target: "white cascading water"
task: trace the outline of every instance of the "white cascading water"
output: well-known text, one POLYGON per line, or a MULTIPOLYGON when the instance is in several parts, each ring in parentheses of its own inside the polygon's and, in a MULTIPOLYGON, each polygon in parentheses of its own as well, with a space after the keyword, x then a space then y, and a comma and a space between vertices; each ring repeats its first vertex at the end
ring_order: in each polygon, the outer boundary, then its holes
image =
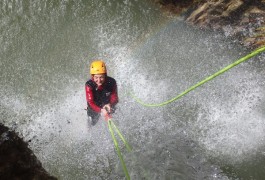
POLYGON ((30 141, 30 146, 48 172, 60 179, 121 179, 125 177, 105 121, 101 119, 93 128, 89 123, 84 109, 86 105, 84 85, 89 76, 88 69, 91 60, 99 58, 105 60, 108 67, 108 74, 117 80, 120 99, 117 111, 112 118, 134 150, 130 153, 127 152, 122 141, 119 142, 131 179, 224 179, 262 177, 264 160, 265 101, 264 97, 265 85, 263 80, 264 74, 264 55, 260 55, 240 65, 189 93, 181 99, 163 107, 146 108, 134 101, 127 93, 132 92, 145 102, 158 103, 169 99, 179 94, 191 86, 250 52, 239 46, 233 41, 214 32, 204 31, 186 25, 179 20, 166 17, 154 5, 144 1, 93 1, 87 2, 70 0, 54 2, 46 1, 5 1, 0 2, 1 7, 0 42, 1 71, 0 102, 2 116, 0 122, 16 130, 25 140, 30 141))

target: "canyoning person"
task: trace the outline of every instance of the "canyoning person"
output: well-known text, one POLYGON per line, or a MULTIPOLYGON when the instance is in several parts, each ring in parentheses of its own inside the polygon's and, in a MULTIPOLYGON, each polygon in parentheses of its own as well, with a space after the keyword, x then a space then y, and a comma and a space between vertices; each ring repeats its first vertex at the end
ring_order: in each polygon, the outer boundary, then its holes
POLYGON ((91 117, 92 122, 92 126, 96 124, 100 116, 101 115, 105 117, 105 118, 110 116, 108 115, 114 113, 115 109, 115 106, 118 102, 117 86, 116 81, 114 78, 108 76, 107 73, 107 69, 105 63, 101 60, 96 60, 91 63, 90 67, 90 71, 91 79, 90 79, 85 83, 85 87, 87 104, 87 114, 90 118, 91 117))

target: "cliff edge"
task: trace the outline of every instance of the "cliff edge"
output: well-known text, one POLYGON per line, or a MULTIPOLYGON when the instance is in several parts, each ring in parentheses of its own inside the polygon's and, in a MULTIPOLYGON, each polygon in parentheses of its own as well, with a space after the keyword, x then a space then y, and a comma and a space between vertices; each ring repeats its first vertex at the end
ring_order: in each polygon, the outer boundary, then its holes
POLYGON ((14 180, 12 179, 19 180, 56 180, 56 178, 49 175, 42 166, 40 162, 29 148, 27 143, 22 140, 14 131, 10 131, 8 128, 1 124, 0 125, 0 179, 3 180, 14 180))
POLYGON ((185 21, 190 24, 194 25, 201 28, 212 29, 224 33, 228 37, 236 38, 239 42, 241 44, 252 49, 260 47, 265 46, 265 0, 155 0, 155 2, 159 4, 163 10, 167 11, 174 15, 184 17, 185 21))

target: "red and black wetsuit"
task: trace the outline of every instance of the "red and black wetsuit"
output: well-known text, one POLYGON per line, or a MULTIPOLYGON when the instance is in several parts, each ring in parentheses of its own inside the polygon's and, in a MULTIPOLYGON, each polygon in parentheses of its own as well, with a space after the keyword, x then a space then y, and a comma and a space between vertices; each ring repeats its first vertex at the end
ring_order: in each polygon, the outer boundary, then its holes
POLYGON ((115 79, 108 76, 106 76, 106 80, 105 80, 104 84, 98 87, 96 83, 91 79, 86 82, 85 86, 87 105, 88 103, 88 108, 92 109, 94 112, 99 113, 101 112, 101 108, 106 104, 110 103, 110 104, 112 107, 116 105, 118 102, 117 85, 115 79))

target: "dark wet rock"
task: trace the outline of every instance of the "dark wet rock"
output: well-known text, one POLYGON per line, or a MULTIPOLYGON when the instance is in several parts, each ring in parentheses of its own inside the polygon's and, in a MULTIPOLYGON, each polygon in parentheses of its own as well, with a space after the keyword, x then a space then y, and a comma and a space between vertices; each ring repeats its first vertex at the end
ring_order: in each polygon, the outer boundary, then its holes
POLYGON ((206 28, 215 30, 223 32, 227 36, 236 38, 243 45, 251 48, 255 48, 260 47, 265 45, 265 0, 190 0, 185 3, 183 1, 175 0, 159 0, 155 2, 157 2, 165 9, 177 15, 183 16, 188 23, 195 25, 201 28, 206 28))
POLYGON ((42 166, 40 162, 29 148, 27 143, 22 140, 14 131, 11 131, 6 127, 0 124, 0 179, 3 180, 55 180, 56 178, 49 175, 42 166))
POLYGON ((194 0, 155 0, 156 3, 160 4, 162 9, 166 11, 170 12, 174 14, 180 14, 185 11, 189 8, 193 6, 194 2, 194 0))

